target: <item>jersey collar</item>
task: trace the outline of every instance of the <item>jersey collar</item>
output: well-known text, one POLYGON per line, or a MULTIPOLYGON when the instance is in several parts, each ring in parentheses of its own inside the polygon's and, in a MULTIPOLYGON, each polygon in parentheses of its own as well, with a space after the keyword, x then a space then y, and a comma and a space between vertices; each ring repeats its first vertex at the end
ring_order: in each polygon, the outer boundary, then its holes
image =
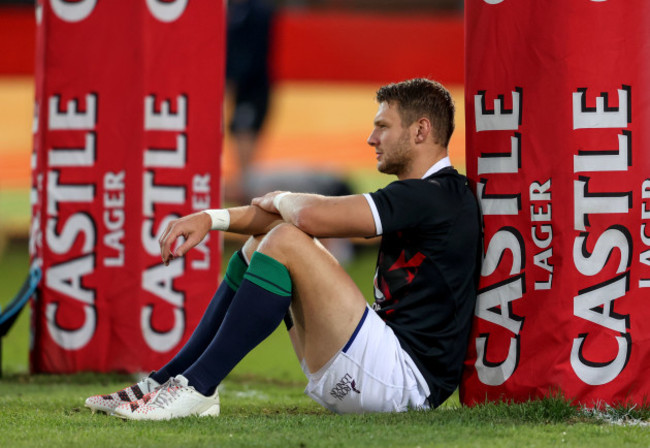
POLYGON ((449 157, 444 157, 444 158, 440 160, 427 170, 427 171, 422 178, 422 179, 426 178, 444 168, 452 166, 449 157))

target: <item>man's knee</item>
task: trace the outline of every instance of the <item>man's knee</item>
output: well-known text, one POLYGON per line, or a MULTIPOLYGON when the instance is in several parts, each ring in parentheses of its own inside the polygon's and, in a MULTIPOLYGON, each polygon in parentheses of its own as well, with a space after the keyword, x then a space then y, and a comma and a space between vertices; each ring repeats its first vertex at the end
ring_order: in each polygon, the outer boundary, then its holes
POLYGON ((241 249, 242 252, 247 263, 249 263, 251 258, 253 254, 258 248, 262 241, 265 235, 255 235, 249 237, 244 244, 241 249))
POLYGON ((265 235, 258 247, 257 250, 276 259, 284 264, 290 257, 291 253, 313 240, 313 238, 302 231, 292 224, 284 223, 277 226, 265 235))

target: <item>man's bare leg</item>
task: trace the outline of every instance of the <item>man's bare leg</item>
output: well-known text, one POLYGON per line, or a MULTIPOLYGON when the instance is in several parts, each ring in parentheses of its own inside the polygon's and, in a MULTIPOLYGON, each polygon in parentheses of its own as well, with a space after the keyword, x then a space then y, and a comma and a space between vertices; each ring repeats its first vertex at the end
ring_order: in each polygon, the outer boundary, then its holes
POLYGON ((256 245, 258 251, 275 259, 287 267, 293 286, 293 293, 291 309, 295 325, 295 331, 293 341, 298 356, 305 361, 310 371, 315 372, 325 365, 349 340, 363 315, 367 303, 360 290, 332 255, 316 240, 290 224, 281 224, 268 233, 261 241, 253 239, 244 247, 248 257, 252 255, 251 249, 256 245))

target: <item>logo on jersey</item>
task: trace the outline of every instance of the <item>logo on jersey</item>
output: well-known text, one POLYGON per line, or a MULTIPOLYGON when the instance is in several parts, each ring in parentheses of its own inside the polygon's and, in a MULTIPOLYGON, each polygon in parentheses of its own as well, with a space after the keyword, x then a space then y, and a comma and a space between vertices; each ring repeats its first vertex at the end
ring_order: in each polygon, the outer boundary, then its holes
MULTIPOLYGON (((398 258, 380 276, 379 267, 375 273, 374 282, 375 300, 377 304, 392 300, 392 295, 391 290, 395 291, 403 286, 411 284, 415 278, 420 267, 426 258, 424 254, 417 252, 412 256, 407 259, 406 251, 402 250, 398 258)), ((380 260, 380 266, 384 261, 383 253, 380 260)))
POLYGON ((330 395, 339 400, 343 400, 350 392, 360 393, 360 391, 357 387, 356 382, 350 374, 346 373, 337 383, 330 391, 330 395))

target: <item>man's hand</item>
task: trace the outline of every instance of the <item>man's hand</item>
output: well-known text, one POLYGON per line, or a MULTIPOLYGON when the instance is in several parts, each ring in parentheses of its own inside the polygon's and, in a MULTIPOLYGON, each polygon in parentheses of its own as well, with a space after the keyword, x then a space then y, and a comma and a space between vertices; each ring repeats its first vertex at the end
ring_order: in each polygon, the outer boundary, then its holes
POLYGON ((172 221, 168 224, 159 241, 160 245, 162 259, 165 265, 169 265, 169 262, 175 258, 184 256, 189 250, 201 242, 211 228, 212 222, 210 216, 203 212, 198 212, 172 221), (185 238, 185 242, 175 250, 172 249, 177 240, 181 236, 185 238))
POLYGON ((274 198, 280 194, 285 193, 284 191, 275 191, 266 194, 261 197, 257 197, 252 200, 251 204, 260 208, 270 213, 279 214, 279 212, 276 207, 274 203, 274 198))

